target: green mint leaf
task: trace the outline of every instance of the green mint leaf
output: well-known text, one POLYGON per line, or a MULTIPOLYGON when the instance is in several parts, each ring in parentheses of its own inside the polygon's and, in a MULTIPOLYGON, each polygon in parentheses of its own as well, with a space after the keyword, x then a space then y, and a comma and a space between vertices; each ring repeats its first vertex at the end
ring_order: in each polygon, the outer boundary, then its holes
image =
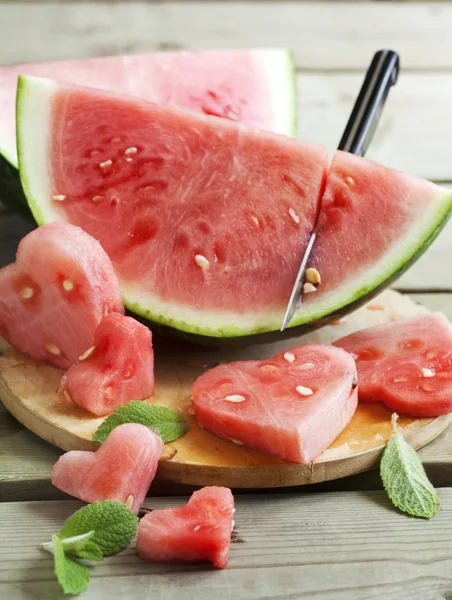
POLYGON ((168 408, 159 406, 151 405, 142 401, 133 401, 125 404, 114 411, 97 429, 93 437, 94 441, 100 443, 104 442, 115 427, 124 423, 138 423, 157 430, 165 443, 174 441, 181 437, 188 429, 188 423, 184 416, 168 408))
MULTIPOLYGON (((89 546, 85 551, 94 553, 92 544, 98 546, 103 556, 117 553, 127 546, 136 534, 137 530, 138 518, 121 502, 107 500, 102 502, 95 502, 80 509, 67 519, 60 533, 60 537, 62 541, 94 531, 93 535, 89 539, 89 546)), ((83 548, 77 552, 77 555, 90 560, 97 560, 82 555, 83 548)))
POLYGON ((439 508, 440 504, 437 492, 429 481, 422 464, 414 448, 405 441, 402 435, 398 432, 396 423, 398 416, 394 413, 392 417, 394 432, 387 444, 380 463, 380 474, 385 489, 392 503, 402 511, 416 517, 430 518, 435 515, 439 508))
MULTIPOLYGON (((103 561, 103 556, 101 548, 94 542, 90 539, 95 535, 95 531, 93 530, 87 533, 63 539, 59 538, 65 552, 77 557, 92 561, 103 561)), ((48 542, 41 545, 42 548, 54 555, 55 553, 55 548, 53 542, 48 542)))
POLYGON ((86 566, 81 564, 74 559, 66 555, 61 541, 58 536, 53 536, 52 540, 54 551, 54 571, 61 586, 65 594, 77 595, 83 592, 88 585, 90 578, 89 570, 86 566))

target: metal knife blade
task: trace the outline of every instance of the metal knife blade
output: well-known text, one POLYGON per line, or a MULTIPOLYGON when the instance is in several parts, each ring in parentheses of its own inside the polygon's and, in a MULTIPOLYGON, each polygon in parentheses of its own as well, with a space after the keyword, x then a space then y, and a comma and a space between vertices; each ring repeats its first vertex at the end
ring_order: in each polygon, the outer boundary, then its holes
MULTIPOLYGON (((368 69, 363 83, 339 144, 338 149, 364 157, 380 118, 390 88, 396 83, 399 71, 400 60, 398 54, 391 50, 382 50, 375 53, 368 69)), ((307 245, 291 294, 281 328, 281 332, 287 327, 297 309, 301 305, 303 297, 303 286, 306 268, 317 236, 321 206, 316 222, 307 245)))

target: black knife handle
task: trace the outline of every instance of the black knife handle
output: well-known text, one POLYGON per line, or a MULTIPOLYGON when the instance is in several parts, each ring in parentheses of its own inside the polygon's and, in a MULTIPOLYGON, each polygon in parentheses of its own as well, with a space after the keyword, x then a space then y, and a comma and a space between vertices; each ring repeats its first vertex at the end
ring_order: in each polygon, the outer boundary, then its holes
POLYGON ((390 88, 396 83, 399 71, 400 60, 398 54, 391 50, 381 50, 375 54, 369 68, 339 145, 337 149, 361 156, 364 156, 369 145, 381 115, 382 110, 390 88))

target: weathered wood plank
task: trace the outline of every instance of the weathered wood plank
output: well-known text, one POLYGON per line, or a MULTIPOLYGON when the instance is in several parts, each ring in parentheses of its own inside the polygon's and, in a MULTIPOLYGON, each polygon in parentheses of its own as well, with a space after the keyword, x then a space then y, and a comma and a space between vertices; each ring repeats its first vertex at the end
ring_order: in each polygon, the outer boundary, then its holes
POLYGON ((243 0, 234 2, 136 2, 0 2, 0 57, 3 64, 169 49, 197 49, 201 47, 217 47, 289 46, 294 49, 297 66, 304 69, 364 69, 373 52, 380 47, 392 47, 402 53, 404 69, 449 69, 452 62, 452 47, 450 43, 450 31, 452 27, 452 4, 439 2, 388 3, 261 1, 249 2, 243 0))
MULTIPOLYGON (((232 543, 228 568, 219 572, 203 565, 189 567, 147 563, 137 558, 133 544, 121 554, 107 559, 91 570, 92 580, 83 597, 87 600, 160 598, 179 600, 183 589, 183 597, 203 600, 212 598, 285 599, 361 600, 373 598, 424 600, 428 598, 449 598, 452 590, 452 539, 450 535, 452 520, 452 489, 442 489, 440 493, 442 509, 432 520, 411 519, 393 509, 383 492, 356 492, 315 495, 292 494, 236 496, 236 543, 232 543)), ((54 502, 0 503, 0 596, 9 600, 41 599, 54 600, 62 598, 53 573, 51 557, 36 547, 59 529, 66 518, 82 505, 77 502, 54 502)), ((146 508, 174 507, 185 499, 163 498, 146 501, 146 508)))

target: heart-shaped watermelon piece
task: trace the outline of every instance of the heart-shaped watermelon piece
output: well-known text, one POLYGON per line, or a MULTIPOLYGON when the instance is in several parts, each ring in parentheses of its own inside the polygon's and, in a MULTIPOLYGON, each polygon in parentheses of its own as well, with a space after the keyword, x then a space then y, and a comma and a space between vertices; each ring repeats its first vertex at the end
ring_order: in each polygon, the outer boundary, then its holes
POLYGON ((234 498, 229 488, 211 486, 194 492, 185 506, 152 511, 144 516, 139 523, 136 548, 141 559, 162 562, 211 562, 215 567, 222 568, 227 566, 231 535, 234 524, 233 518, 234 508, 234 498))
POLYGON ((154 356, 152 344, 152 334, 149 329, 134 319, 117 313, 113 313, 106 316, 95 331, 93 346, 80 356, 78 363, 72 366, 62 378, 60 386, 60 393, 64 398, 77 404, 94 414, 101 416, 111 413, 115 409, 131 400, 144 400, 154 395, 154 356))
POLYGON ((333 346, 307 345, 294 348, 278 354, 266 361, 243 361, 220 365, 206 372, 195 381, 192 391, 195 418, 201 426, 217 435, 293 462, 308 463, 315 458, 332 443, 353 417, 357 404, 357 384, 355 363, 350 354, 333 346))
POLYGON ((89 503, 97 501, 112 500, 123 502, 136 514, 139 510, 157 470, 158 462, 164 450, 164 445, 159 435, 143 425, 134 423, 126 423, 116 427, 97 451, 70 451, 61 456, 52 469, 51 476, 52 484, 64 492, 89 503))
POLYGON ((375 326, 349 335, 336 341, 335 345, 345 349, 355 357, 359 379, 358 401, 367 402, 380 402, 389 409, 410 417, 434 417, 452 412, 452 325, 443 313, 432 313, 423 316, 375 326))
POLYGON ((79 356, 93 344, 95 330, 104 315, 111 312, 123 313, 124 309, 118 283, 109 258, 98 242, 80 228, 66 223, 56 222, 42 226, 28 234, 20 243, 15 262, 0 270, 0 333, 12 345, 34 358, 43 360, 57 367, 66 369, 76 362, 79 356))

